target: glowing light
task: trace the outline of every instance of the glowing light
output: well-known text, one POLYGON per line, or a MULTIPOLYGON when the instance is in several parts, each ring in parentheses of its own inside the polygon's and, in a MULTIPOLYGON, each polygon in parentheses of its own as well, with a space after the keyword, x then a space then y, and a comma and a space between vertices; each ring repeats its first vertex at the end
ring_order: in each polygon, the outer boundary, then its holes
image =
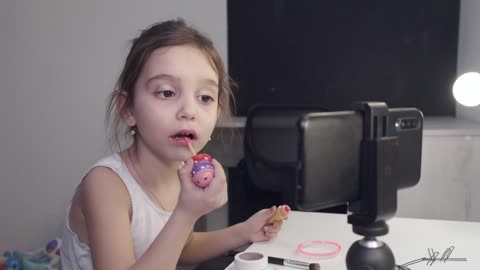
POLYGON ((453 86, 453 94, 456 101, 465 106, 471 107, 476 106, 480 104, 480 74, 476 72, 470 72, 464 74, 457 78, 453 86))

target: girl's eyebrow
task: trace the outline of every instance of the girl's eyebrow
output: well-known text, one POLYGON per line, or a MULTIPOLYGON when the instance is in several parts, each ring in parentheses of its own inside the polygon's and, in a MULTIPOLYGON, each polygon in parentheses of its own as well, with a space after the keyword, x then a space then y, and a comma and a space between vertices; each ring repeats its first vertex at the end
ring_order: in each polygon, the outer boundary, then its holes
POLYGON ((205 85, 210 85, 216 87, 218 87, 218 83, 214 80, 210 79, 203 79, 202 78, 201 83, 205 85))
POLYGON ((148 86, 151 81, 159 79, 160 80, 166 80, 176 82, 180 80, 178 77, 172 75, 166 74, 157 74, 147 79, 146 84, 148 86))
MULTIPOLYGON (((176 76, 168 74, 157 74, 147 79, 146 84, 147 85, 149 85, 150 82, 154 80, 160 79, 176 82, 180 81, 180 78, 176 76)), ((218 87, 218 82, 217 84, 216 80, 205 78, 207 79, 201 79, 200 82, 205 85, 210 85, 216 87, 218 87)))

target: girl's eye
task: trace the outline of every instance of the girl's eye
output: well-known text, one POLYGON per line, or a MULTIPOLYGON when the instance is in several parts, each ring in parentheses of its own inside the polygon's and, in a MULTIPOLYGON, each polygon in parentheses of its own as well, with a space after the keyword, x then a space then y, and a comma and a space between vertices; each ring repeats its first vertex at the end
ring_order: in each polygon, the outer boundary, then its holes
POLYGON ((158 91, 157 94, 158 95, 162 97, 165 97, 166 98, 174 96, 176 94, 173 91, 169 90, 161 90, 163 91, 158 91))
POLYGON ((210 96, 206 95, 202 95, 199 97, 202 102, 207 103, 212 102, 215 100, 210 96))

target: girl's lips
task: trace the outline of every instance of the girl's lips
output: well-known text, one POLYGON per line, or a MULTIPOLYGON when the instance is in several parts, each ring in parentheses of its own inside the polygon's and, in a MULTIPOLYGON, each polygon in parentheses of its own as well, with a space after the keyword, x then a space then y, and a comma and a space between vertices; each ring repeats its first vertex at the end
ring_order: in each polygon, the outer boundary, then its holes
POLYGON ((193 142, 195 140, 185 138, 177 137, 170 137, 171 142, 174 144, 180 145, 184 145, 186 146, 189 142, 193 142))
POLYGON ((176 133, 171 135, 170 138, 171 142, 175 144, 182 145, 186 145, 190 142, 192 142, 196 141, 197 137, 197 135, 195 131, 191 129, 183 129, 176 132, 176 133))

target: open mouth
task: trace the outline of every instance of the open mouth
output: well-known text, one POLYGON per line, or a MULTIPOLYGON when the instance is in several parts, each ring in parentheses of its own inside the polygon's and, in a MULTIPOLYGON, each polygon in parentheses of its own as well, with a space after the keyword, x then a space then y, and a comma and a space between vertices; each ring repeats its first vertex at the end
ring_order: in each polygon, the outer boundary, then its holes
POLYGON ((186 143, 191 141, 196 140, 197 137, 194 131, 185 131, 183 130, 179 132, 169 137, 176 142, 184 142, 186 143))

